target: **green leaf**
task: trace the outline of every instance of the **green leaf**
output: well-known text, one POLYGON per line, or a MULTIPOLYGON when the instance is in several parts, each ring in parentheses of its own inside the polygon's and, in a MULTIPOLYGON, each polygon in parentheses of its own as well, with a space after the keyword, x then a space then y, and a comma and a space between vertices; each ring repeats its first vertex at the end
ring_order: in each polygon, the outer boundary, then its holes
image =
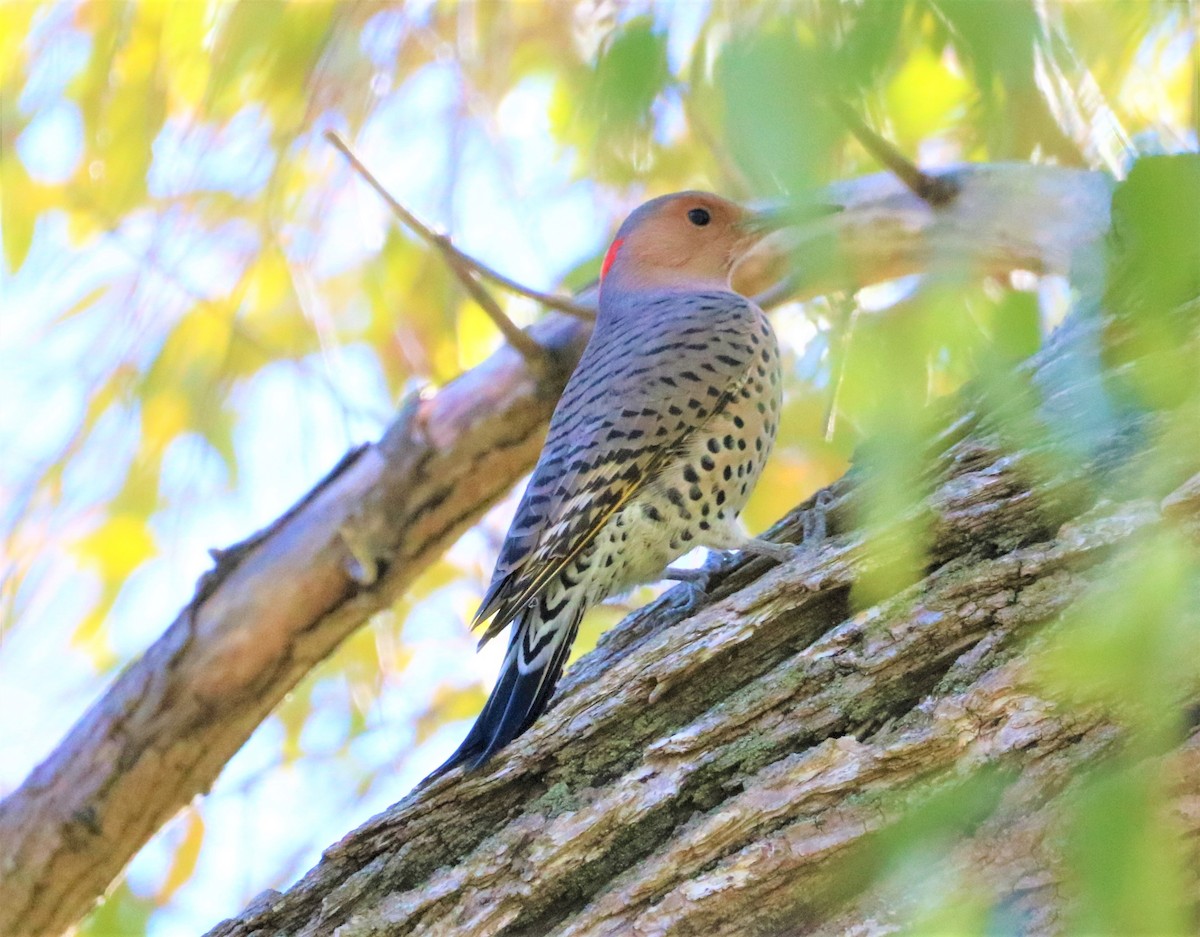
POLYGON ((1185 934, 1195 932, 1188 895, 1191 876, 1184 873, 1190 865, 1184 843, 1168 817, 1175 806, 1169 795, 1168 782, 1149 763, 1119 771, 1108 770, 1089 780, 1073 812, 1067 849, 1069 871, 1080 899, 1067 904, 1070 934, 1185 934))
POLYGON ((594 72, 592 93, 589 103, 592 116, 598 124, 602 135, 626 136, 637 130, 644 130, 652 124, 651 107, 669 77, 666 53, 666 35, 655 30, 651 18, 644 16, 629 21, 622 30, 616 33, 598 60, 594 72))
POLYGON ((723 103, 724 135, 734 159, 757 192, 799 194, 813 189, 826 178, 832 148, 841 133, 822 97, 830 91, 828 59, 817 47, 802 43, 789 23, 780 23, 758 32, 737 37, 728 43, 717 62, 715 81, 723 103))
POLYGON ((135 895, 127 882, 123 882, 105 898, 104 902, 85 919, 79 930, 80 937, 132 937, 146 933, 155 906, 153 900, 135 895))
POLYGON ((1117 317, 1109 336, 1113 359, 1130 364, 1122 378, 1142 397, 1156 407, 1172 406, 1196 390, 1198 380, 1191 337, 1200 323, 1200 195, 1200 156, 1192 154, 1139 159, 1123 184, 1114 192, 1112 236, 1110 240, 1110 274, 1105 304, 1117 317))

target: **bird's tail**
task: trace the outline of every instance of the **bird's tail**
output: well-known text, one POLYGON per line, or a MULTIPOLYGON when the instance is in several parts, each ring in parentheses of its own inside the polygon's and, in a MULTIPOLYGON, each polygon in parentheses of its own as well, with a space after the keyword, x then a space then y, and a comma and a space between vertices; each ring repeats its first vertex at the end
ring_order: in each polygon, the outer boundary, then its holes
POLYGON ((430 777, 437 776, 464 762, 471 769, 480 767, 498 750, 523 733, 546 708, 566 663, 585 608, 582 602, 568 602, 568 607, 548 620, 543 620, 541 603, 535 602, 525 608, 513 622, 508 648, 498 680, 477 720, 460 746, 430 777))

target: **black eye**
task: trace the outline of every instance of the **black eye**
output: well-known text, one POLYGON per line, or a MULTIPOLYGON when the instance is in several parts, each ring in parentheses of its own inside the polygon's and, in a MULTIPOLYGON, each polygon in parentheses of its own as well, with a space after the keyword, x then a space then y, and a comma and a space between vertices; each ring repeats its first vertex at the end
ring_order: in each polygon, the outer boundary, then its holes
POLYGON ((695 226, 705 226, 709 224, 711 220, 710 214, 706 209, 700 208, 693 208, 688 213, 688 218, 695 226))

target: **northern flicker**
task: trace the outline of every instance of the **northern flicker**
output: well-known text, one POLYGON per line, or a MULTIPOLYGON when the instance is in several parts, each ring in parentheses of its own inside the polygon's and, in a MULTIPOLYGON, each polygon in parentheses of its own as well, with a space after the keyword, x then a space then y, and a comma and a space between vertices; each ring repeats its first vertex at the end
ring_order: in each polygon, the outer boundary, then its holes
POLYGON ((566 661, 586 608, 643 582, 687 576, 666 567, 698 545, 718 550, 747 549, 780 557, 788 548, 750 538, 738 518, 764 467, 777 431, 781 405, 781 375, 777 341, 763 310, 730 288, 732 268, 769 229, 760 217, 710 193, 684 192, 650 200, 632 213, 620 228, 603 261, 596 329, 553 414, 546 443, 512 522, 491 582, 473 623, 489 621, 481 645, 511 624, 511 633, 499 680, 465 741, 437 773, 464 762, 476 767, 521 733, 545 710, 566 661))

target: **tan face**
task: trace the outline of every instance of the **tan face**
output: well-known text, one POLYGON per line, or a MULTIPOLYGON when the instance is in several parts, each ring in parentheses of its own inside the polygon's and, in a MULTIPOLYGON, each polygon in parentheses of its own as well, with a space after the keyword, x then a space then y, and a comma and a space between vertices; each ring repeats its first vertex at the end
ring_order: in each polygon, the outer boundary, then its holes
POLYGON ((734 264, 766 233, 746 226, 752 215, 737 204, 708 193, 684 192, 655 199, 636 210, 622 226, 606 258, 604 279, 618 281, 625 287, 641 288, 657 286, 727 287, 734 264))

